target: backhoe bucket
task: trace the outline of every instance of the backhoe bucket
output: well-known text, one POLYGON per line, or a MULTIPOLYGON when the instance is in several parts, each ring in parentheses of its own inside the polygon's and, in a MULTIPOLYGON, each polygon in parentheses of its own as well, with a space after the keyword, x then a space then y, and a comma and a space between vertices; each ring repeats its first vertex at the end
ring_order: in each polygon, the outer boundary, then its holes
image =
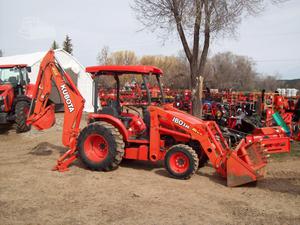
POLYGON ((267 163, 266 157, 264 153, 264 149, 261 144, 257 142, 246 144, 244 140, 237 147, 237 149, 229 153, 229 156, 227 160, 227 186, 232 187, 239 186, 248 183, 256 181, 264 177, 265 173, 265 167, 267 163))
POLYGON ((50 128, 55 124, 55 107, 54 105, 50 105, 46 107, 46 109, 42 113, 35 115, 30 116, 27 121, 27 123, 32 125, 33 126, 38 130, 42 130, 50 128))

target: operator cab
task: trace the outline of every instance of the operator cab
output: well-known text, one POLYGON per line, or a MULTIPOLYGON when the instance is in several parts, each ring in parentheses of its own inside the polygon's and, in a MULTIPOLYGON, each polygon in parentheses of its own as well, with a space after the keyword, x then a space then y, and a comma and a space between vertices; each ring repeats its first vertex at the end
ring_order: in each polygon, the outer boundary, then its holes
POLYGON ((94 79, 94 112, 97 113, 110 115, 121 120, 131 135, 137 137, 147 136, 150 126, 150 114, 147 107, 154 104, 151 100, 151 96, 149 88, 150 84, 156 80, 160 90, 160 98, 159 103, 155 102, 157 104, 163 104, 165 100, 164 99, 162 87, 160 80, 160 76, 163 74, 161 69, 151 66, 95 66, 91 67, 87 67, 86 71, 92 74, 94 79), (114 79, 113 86, 112 84, 114 94, 107 93, 107 90, 99 90, 104 82, 109 80, 103 80, 104 77, 110 77, 114 79), (98 99, 99 93, 101 93, 100 98, 100 105, 98 99))
POLYGON ((24 94, 24 90, 23 86, 29 84, 30 81, 28 76, 28 72, 30 72, 30 68, 29 66, 28 68, 26 64, 20 64, 16 65, 0 65, 0 85, 11 85, 14 89, 15 94, 24 94))

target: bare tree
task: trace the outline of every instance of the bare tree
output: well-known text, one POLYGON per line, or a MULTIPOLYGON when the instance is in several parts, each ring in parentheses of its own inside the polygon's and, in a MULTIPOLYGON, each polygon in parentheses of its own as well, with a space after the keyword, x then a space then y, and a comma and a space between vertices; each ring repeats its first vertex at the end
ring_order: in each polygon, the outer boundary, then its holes
POLYGON ((176 31, 180 39, 190 67, 190 84, 193 95, 193 115, 200 116, 199 80, 200 75, 204 73, 207 57, 212 35, 225 34, 232 33, 241 20, 243 15, 256 14, 262 10, 267 0, 134 0, 133 9, 136 13, 138 20, 142 23, 145 28, 149 28, 153 30, 160 30, 169 32, 176 31))
MULTIPOLYGON (((226 89, 230 89, 248 91, 258 91, 265 89, 268 91, 274 91, 278 85, 278 76, 258 74, 255 69, 255 64, 253 60, 246 56, 237 55, 230 52, 223 53, 219 53, 208 59, 203 74, 205 81, 205 86, 222 90, 226 89)), ((189 75, 189 64, 183 52, 179 52, 178 56, 149 55, 145 55, 140 58, 136 56, 135 52, 129 51, 124 51, 110 52, 108 46, 104 46, 101 50, 97 57, 97 60, 100 65, 132 65, 136 64, 157 66, 162 69, 164 73, 162 80, 163 84, 174 89, 186 89, 190 88, 189 75)), ((108 88, 112 88, 114 83, 111 78, 101 77, 100 82, 101 86, 108 88)), ((122 84, 133 79, 133 76, 124 76, 120 79, 122 84)), ((150 84, 155 85, 156 83, 156 79, 150 79, 150 84)))
POLYGON ((0 57, 3 57, 3 52, 1 48, 0 51, 0 57))
POLYGON ((97 57, 97 60, 100 65, 133 65, 138 64, 139 61, 137 56, 136 56, 135 52, 126 50, 124 51, 119 51, 113 52, 111 53, 108 46, 104 46, 101 50, 97 57))
POLYGON ((265 89, 267 91, 275 92, 278 87, 279 84, 280 86, 280 81, 278 79, 281 77, 278 75, 260 75, 256 80, 256 90, 261 90, 265 89))
POLYGON ((111 64, 110 60, 109 56, 110 58, 110 51, 108 46, 104 46, 101 50, 97 57, 98 64, 101 65, 106 65, 111 64))
POLYGON ((225 53, 221 53, 217 54, 210 59, 210 61, 206 67, 211 67, 209 79, 210 80, 210 84, 213 88, 224 89, 230 89, 232 88, 236 90, 245 90, 249 91, 254 89, 255 84, 257 77, 257 73, 256 73, 253 60, 245 56, 235 55, 229 51, 225 53))
POLYGON ((119 65, 134 65, 138 63, 138 59, 135 53, 136 52, 125 50, 127 51, 119 51, 113 52, 110 56, 112 63, 112 64, 119 65))
MULTIPOLYGON (((164 74, 163 73, 162 80, 163 84, 167 87, 171 87, 175 89, 185 89, 189 88, 189 83, 187 78, 188 74, 188 69, 187 69, 185 61, 183 61, 180 57, 170 56, 143 56, 140 60, 140 64, 145 65, 150 65, 155 66, 163 70, 164 74)), ((156 84, 156 83, 155 79, 151 80, 149 81, 154 83, 152 84, 156 84)))

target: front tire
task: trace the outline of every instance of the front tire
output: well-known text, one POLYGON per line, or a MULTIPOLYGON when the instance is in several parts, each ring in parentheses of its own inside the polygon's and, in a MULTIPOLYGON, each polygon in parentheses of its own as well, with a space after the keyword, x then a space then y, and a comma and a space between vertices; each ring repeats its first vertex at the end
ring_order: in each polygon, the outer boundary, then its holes
POLYGON ((78 142, 77 146, 80 158, 87 167, 93 170, 104 171, 109 171, 117 168, 121 161, 124 154, 124 144, 122 135, 119 132, 117 128, 108 123, 104 122, 95 122, 90 124, 85 128, 81 132, 78 138, 78 142))
POLYGON ((165 159, 165 165, 166 169, 172 177, 179 179, 189 179, 197 170, 198 169, 199 161, 197 154, 192 148, 186 145, 182 144, 178 144, 170 148, 166 154, 165 159))
POLYGON ((30 107, 29 103, 25 101, 18 101, 15 108, 15 114, 16 118, 15 121, 17 126, 16 128, 16 132, 19 133, 26 132, 30 130, 31 128, 31 126, 26 124, 26 122, 30 107))

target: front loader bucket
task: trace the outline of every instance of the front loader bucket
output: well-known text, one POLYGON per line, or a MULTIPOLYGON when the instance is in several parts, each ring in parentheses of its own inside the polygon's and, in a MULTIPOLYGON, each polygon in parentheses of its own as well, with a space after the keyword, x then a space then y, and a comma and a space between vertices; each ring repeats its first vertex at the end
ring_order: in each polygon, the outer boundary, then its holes
POLYGON ((229 157, 227 159, 227 186, 232 187, 239 186, 248 183, 256 181, 264 177, 265 173, 265 167, 267 163, 266 157, 264 153, 264 150, 261 144, 257 142, 246 144, 244 140, 239 144, 236 150, 229 153, 229 157))

